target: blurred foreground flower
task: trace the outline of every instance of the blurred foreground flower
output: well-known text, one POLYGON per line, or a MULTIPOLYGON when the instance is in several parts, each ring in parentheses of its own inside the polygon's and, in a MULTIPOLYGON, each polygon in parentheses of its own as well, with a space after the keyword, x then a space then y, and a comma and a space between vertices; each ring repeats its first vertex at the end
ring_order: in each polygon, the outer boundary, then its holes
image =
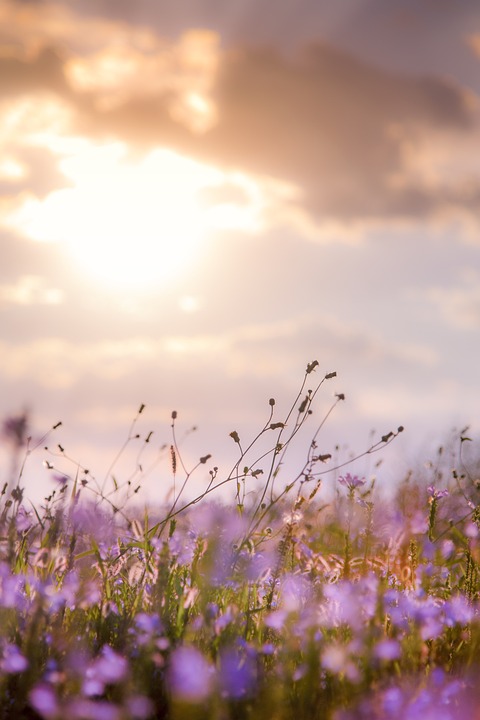
POLYGON ((199 651, 191 647, 180 647, 173 653, 171 661, 169 678, 173 695, 178 699, 188 702, 196 703, 207 699, 212 689, 213 673, 213 669, 199 651))
POLYGON ((25 412, 19 415, 6 418, 3 423, 2 428, 2 435, 5 439, 13 444, 15 448, 21 448, 26 444, 27 438, 28 422, 29 424, 28 414, 25 412))

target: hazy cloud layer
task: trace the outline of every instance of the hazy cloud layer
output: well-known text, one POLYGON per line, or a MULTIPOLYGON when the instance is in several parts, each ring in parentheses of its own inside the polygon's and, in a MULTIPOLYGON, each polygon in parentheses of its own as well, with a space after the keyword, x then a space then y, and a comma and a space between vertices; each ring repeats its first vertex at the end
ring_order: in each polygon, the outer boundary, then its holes
POLYGON ((462 133, 469 132, 474 122, 463 91, 439 79, 427 78, 420 80, 394 76, 364 65, 353 58, 323 46, 311 48, 304 60, 290 63, 274 52, 242 52, 226 59, 218 84, 219 124, 204 139, 213 151, 233 163, 246 164, 258 172, 274 173, 303 187, 307 207, 318 217, 352 218, 387 216, 407 217, 424 216, 447 200, 414 183, 416 178, 408 177, 405 155, 410 142, 422 149, 422 133, 441 129, 462 133), (228 141, 232 136, 239 139, 234 143, 228 141))
MULTIPOLYGON (((469 165, 463 173, 454 155, 460 141, 471 155, 479 139, 478 100, 466 89, 444 77, 403 75, 383 70, 324 43, 314 45, 288 56, 275 49, 238 48, 220 50, 217 36, 208 30, 186 32, 175 44, 140 26, 129 30, 127 24, 106 19, 82 17, 77 28, 75 15, 63 8, 56 25, 50 21, 55 5, 44 11, 41 6, 33 6, 31 19, 40 20, 27 34, 32 49, 29 56, 19 57, 18 49, 0 58, 0 97, 9 98, 42 92, 53 93, 71 108, 71 131, 104 138, 115 136, 141 148, 163 144, 222 167, 273 177, 299 188, 296 202, 318 222, 424 218, 457 210, 471 214, 480 202, 480 173, 469 165), (444 157, 435 177, 417 170, 428 163, 432 136, 442 142, 444 157), (453 182, 449 177, 454 164, 456 171, 453 182)), ((18 22, 17 33, 25 26, 18 22)))

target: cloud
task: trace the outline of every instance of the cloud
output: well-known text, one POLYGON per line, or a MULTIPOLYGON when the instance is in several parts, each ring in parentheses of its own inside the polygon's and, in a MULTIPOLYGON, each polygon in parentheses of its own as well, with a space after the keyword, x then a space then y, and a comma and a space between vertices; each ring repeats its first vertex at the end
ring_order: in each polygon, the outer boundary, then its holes
POLYGON ((0 97, 18 96, 28 93, 36 93, 42 90, 49 90, 59 95, 69 96, 69 87, 64 78, 62 61, 57 51, 50 47, 43 47, 32 60, 19 59, 14 56, 0 57, 0 97))
POLYGON ((79 14, 70 8, 56 3, 35 4, 19 11, 15 4, 7 1, 0 11, 0 19, 5 28, 0 37, 5 49, 0 61, 0 74, 4 78, 0 86, 0 93, 19 93, 47 88, 73 100, 73 94, 77 95, 78 108, 88 111, 93 109, 108 110, 138 100, 141 107, 147 99, 156 98, 156 106, 164 104, 174 123, 189 127, 193 132, 202 132, 213 120, 214 112, 208 97, 220 57, 219 35, 207 29, 188 29, 175 41, 162 38, 149 28, 99 17, 79 14))
POLYGON ((32 198, 43 199, 56 190, 70 185, 69 181, 60 170, 55 146, 61 136, 68 133, 71 114, 68 103, 57 94, 49 90, 38 90, 1 97, 2 93, 0 80, 0 182, 0 221, 8 225, 8 217, 17 212, 32 198))
MULTIPOLYGON (((425 218, 447 205, 473 207, 480 197, 480 181, 478 173, 471 177, 467 198, 464 183, 459 187, 434 187, 416 174, 413 159, 421 157, 430 135, 442 133, 449 156, 453 155, 458 137, 471 149, 475 146, 475 118, 470 97, 459 87, 439 78, 415 78, 391 74, 364 64, 352 57, 326 46, 315 46, 298 59, 285 58, 278 52, 246 49, 225 53, 219 63, 209 100, 215 120, 206 126, 200 138, 172 110, 177 99, 167 93, 157 93, 139 98, 131 97, 113 108, 87 113, 89 133, 117 132, 131 142, 170 143, 179 149, 208 161, 256 175, 276 178, 300 189, 300 206, 312 216, 325 222, 371 220, 377 218, 425 218)), ((444 168, 442 180, 448 178, 448 168, 444 168)))
MULTIPOLYGON (((150 417, 158 419, 166 429, 171 409, 178 409, 182 431, 192 424, 200 426, 201 438, 187 441, 188 449, 198 441, 200 454, 218 450, 222 443, 231 451, 228 433, 234 428, 247 438, 268 416, 268 397, 275 397, 277 417, 284 417, 298 391, 307 362, 317 358, 321 364, 309 384, 313 388, 326 372, 337 370, 338 377, 326 382, 320 393, 312 423, 320 421, 333 401, 335 392, 345 392, 347 400, 329 421, 321 441, 329 452, 338 441, 354 437, 357 445, 366 446, 364 435, 372 426, 384 432, 409 421, 418 427, 435 407, 442 422, 459 397, 458 384, 441 377, 441 358, 424 343, 402 339, 392 343, 378 331, 312 313, 270 322, 246 322, 223 332, 170 332, 154 337, 123 333, 123 340, 90 340, 79 330, 69 341, 51 336, 44 339, 0 343, 0 384, 5 403, 13 405, 34 397, 44 428, 61 418, 69 428, 77 427, 77 435, 91 437, 92 444, 104 442, 107 431, 115 447, 140 402, 146 402, 150 417), (105 423, 105 408, 110 408, 111 423, 105 423)), ((463 405, 463 412, 474 417, 473 394, 471 401, 463 405)), ((90 454, 85 451, 80 454, 92 464, 90 454)), ((79 445, 77 436, 67 446, 79 445)))
POLYGON ((10 380, 27 378, 43 388, 64 389, 72 387, 86 375, 98 378, 104 382, 115 383, 134 372, 139 363, 158 349, 154 342, 135 338, 122 341, 108 341, 97 343, 68 342, 59 338, 52 337, 23 343, 0 343, 1 356, 0 363, 0 373, 10 380))
POLYGON ((8 284, 0 284, 0 309, 4 304, 29 305, 57 305, 62 303, 63 299, 63 293, 60 289, 46 286, 45 280, 41 277, 36 275, 22 275, 16 283, 8 284))
POLYGON ((426 346, 402 343, 394 344, 384 341, 373 333, 369 334, 326 317, 322 319, 306 315, 302 318, 292 318, 274 322, 246 323, 227 331, 215 333, 166 334, 155 340, 149 337, 133 336, 121 340, 99 341, 70 341, 53 337, 35 340, 20 344, 4 343, 0 346, 0 373, 7 377, 35 377, 41 385, 51 387, 71 387, 86 375, 112 382, 134 375, 142 368, 145 373, 157 374, 159 367, 170 370, 195 366, 217 373, 220 367, 225 376, 231 378, 247 377, 260 379, 291 376, 292 368, 297 368, 298 357, 306 358, 305 352, 314 345, 318 348, 318 339, 312 343, 312 338, 321 338, 324 371, 331 371, 334 358, 348 355, 355 356, 357 365, 368 367, 389 365, 389 371, 421 366, 428 371, 438 362, 434 352, 426 346))
POLYGON ((156 34, 146 27, 134 26, 119 20, 111 20, 98 14, 90 15, 73 10, 67 3, 49 1, 30 3, 21 3, 5 0, 0 7, 0 42, 17 57, 32 57, 47 45, 63 48, 68 53, 83 54, 97 50, 110 42, 114 44, 129 45, 148 51, 156 41, 156 34))
POLYGON ((134 37, 119 42, 117 36, 113 42, 107 38, 104 46, 95 52, 80 56, 71 57, 65 64, 65 74, 74 90, 81 93, 88 92, 95 96, 95 105, 101 109, 109 109, 149 97, 163 98, 173 120, 195 132, 201 132, 209 127, 215 115, 209 96, 220 58, 219 37, 211 31, 192 29, 184 33, 176 43, 167 42, 151 36, 149 47, 135 46, 134 37))
POLYGON ((413 78, 396 75, 371 67, 328 46, 312 47, 302 58, 288 60, 275 51, 244 51, 227 54, 224 60, 214 98, 218 109, 218 124, 202 139, 209 151, 227 162, 240 165, 256 172, 279 176, 303 188, 305 206, 317 217, 334 217, 346 220, 365 217, 426 216, 443 200, 417 182, 411 172, 401 185, 395 182, 396 175, 405 171, 405 153, 409 142, 419 150, 424 133, 441 130, 452 135, 469 133, 474 125, 465 95, 460 88, 436 78, 413 78))
POLYGON ((166 146, 216 166, 254 176, 275 179, 295 189, 295 197, 285 201, 285 217, 313 235, 315 224, 327 233, 337 222, 344 226, 390 220, 420 220, 459 211, 471 216, 480 200, 480 174, 471 162, 480 127, 477 99, 454 82, 443 78, 400 75, 366 63, 327 44, 316 44, 288 56, 279 50, 244 47, 222 51, 218 34, 208 30, 189 29, 175 42, 161 37, 151 29, 104 18, 76 14, 72 9, 51 3, 29 5, 24 13, 8 1, 2 10, 6 51, 0 59, 2 97, 33 95, 43 89, 68 108, 70 132, 102 140, 116 138, 144 151, 154 146, 166 146), (441 147, 443 158, 431 169, 432 148, 441 147), (464 148, 460 160, 456 153, 460 142, 464 148))
POLYGON ((479 59, 480 57, 480 33, 476 34, 474 34, 468 37, 467 41, 470 48, 479 59))
POLYGON ((63 173, 59 170, 57 160, 48 149, 37 147, 26 147, 13 141, 8 145, 8 152, 5 144, 5 153, 0 164, 0 194, 5 205, 7 198, 14 202, 15 198, 24 193, 34 194, 37 198, 43 198, 60 187, 65 187, 68 183, 63 173))

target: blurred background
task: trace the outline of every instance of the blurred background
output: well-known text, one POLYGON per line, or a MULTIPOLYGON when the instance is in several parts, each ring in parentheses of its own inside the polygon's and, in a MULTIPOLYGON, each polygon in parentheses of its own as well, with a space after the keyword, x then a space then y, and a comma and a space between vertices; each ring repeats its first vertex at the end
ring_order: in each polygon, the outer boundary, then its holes
MULTIPOLYGON (((155 459, 170 442, 171 411, 178 411, 177 430, 188 467, 208 452, 222 474, 237 458, 231 430, 249 441, 268 417, 270 396, 277 400, 275 420, 282 420, 296 394, 308 361, 320 362, 309 388, 329 372, 338 372, 320 391, 314 413, 295 450, 300 465, 314 431, 339 392, 346 395, 318 436, 319 451, 347 458, 402 423, 406 431, 384 452, 385 462, 376 470, 380 485, 395 482, 410 465, 428 459, 453 431, 469 424, 471 438, 478 438, 480 321, 480 10, 476 0, 455 3, 445 0, 265 0, 261 2, 77 0, 70 2, 2 0, 0 16, 0 416, 8 421, 3 433, 4 483, 20 463, 27 435, 39 446, 25 466, 26 496, 41 497, 53 487, 45 461, 75 475, 76 464, 42 450, 45 446, 106 478, 141 403, 147 405, 133 431, 141 436, 114 468, 120 479, 136 468, 138 450, 151 430, 147 451, 155 459), (44 441, 41 436, 61 420, 62 424, 44 441)), ((142 498, 162 498, 170 481, 167 461, 150 473, 142 498)), ((210 460, 197 475, 198 488, 208 480, 210 460)), ((374 458, 355 465, 359 473, 371 473, 374 458)))

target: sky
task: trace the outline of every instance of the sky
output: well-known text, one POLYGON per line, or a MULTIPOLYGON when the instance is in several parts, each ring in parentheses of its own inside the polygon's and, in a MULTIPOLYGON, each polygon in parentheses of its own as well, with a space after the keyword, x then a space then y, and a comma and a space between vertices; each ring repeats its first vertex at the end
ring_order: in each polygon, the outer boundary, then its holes
MULTIPOLYGON (((176 429, 187 469, 208 452, 212 457, 194 477, 202 488, 212 463, 226 476, 238 450, 229 433, 236 429, 247 443, 268 418, 269 398, 276 398, 275 420, 281 421, 295 397, 308 362, 319 361, 310 386, 332 371, 338 374, 320 388, 313 414, 293 456, 300 465, 314 432, 339 392, 345 394, 318 436, 320 450, 344 459, 366 450, 375 439, 402 424, 406 429, 381 456, 377 482, 395 483, 411 464, 426 461, 439 446, 468 424, 472 439, 478 438, 480 416, 480 9, 476 0, 273 0, 251 1, 74 0, 67 2, 4 0, 0 6, 0 416, 7 419, 28 411, 33 445, 57 422, 63 422, 28 459, 24 477, 27 495, 42 495, 54 485, 45 463, 74 475, 77 463, 99 478, 126 477, 138 466, 138 443, 156 459, 171 442, 171 411, 177 411, 176 429), (146 405, 132 432, 139 435, 112 470, 111 465, 141 404, 146 405)), ((155 468, 143 485, 143 498, 159 499, 172 481, 167 461, 155 468)), ((372 473, 371 457, 354 466, 359 473, 372 473)), ((11 449, 3 438, 4 468, 11 449)))

